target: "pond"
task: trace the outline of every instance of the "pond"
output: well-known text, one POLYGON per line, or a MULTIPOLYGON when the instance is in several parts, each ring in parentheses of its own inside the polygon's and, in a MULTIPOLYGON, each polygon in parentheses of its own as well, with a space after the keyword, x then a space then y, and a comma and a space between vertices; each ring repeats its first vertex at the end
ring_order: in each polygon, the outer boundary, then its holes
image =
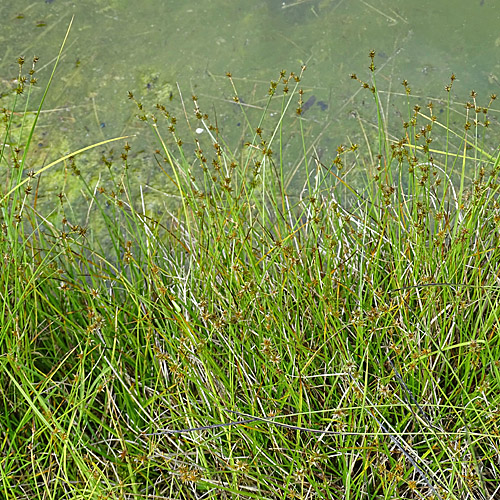
MULTIPOLYGON (((151 179, 153 145, 148 143, 140 133, 143 126, 136 118, 137 110, 126 97, 129 91, 151 108, 158 100, 182 117, 182 102, 190 101, 191 94, 196 94, 204 111, 216 117, 218 125, 232 147, 241 139, 241 111, 232 101, 233 92, 226 76, 231 71, 243 102, 259 110, 265 104, 270 80, 278 78, 280 70, 300 72, 301 64, 307 66, 302 83, 306 111, 303 116, 304 129, 316 151, 324 157, 333 155, 338 145, 361 137, 356 112, 365 109, 367 117, 374 117, 372 100, 349 75, 354 72, 361 78, 368 79, 369 49, 376 50, 376 71, 387 120, 399 129, 402 122, 400 109, 406 107, 402 79, 409 80, 414 102, 445 98, 444 87, 454 72, 457 76, 452 95, 452 106, 459 117, 463 115, 463 105, 473 88, 478 94, 478 101, 486 106, 490 93, 500 91, 499 34, 500 5, 495 0, 422 0, 418 2, 391 0, 194 0, 98 0, 79 2, 64 0, 19 0, 15 2, 2 2, 0 40, 4 50, 0 58, 0 78, 4 85, 17 75, 17 58, 22 55, 29 61, 34 54, 40 57, 37 70, 40 85, 34 97, 39 99, 70 20, 74 16, 73 27, 39 124, 37 143, 42 156, 61 154, 113 136, 139 133, 139 137, 130 141, 138 162, 132 166, 139 182, 149 183, 151 179)), ((292 170, 298 166, 292 153, 286 167, 292 170)), ((493 106, 490 120, 495 122, 498 110, 493 106)), ((104 149, 97 154, 110 154, 104 149)))

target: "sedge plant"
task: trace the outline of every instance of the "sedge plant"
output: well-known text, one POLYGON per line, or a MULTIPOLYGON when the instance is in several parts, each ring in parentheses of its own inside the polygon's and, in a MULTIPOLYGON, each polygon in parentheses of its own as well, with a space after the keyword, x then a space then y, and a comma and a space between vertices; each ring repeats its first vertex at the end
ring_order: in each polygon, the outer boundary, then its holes
MULTIPOLYGON (((150 111, 130 92, 129 98, 159 144, 154 158, 170 189, 162 213, 148 212, 144 193, 136 197, 129 171, 129 143, 124 146, 117 175, 107 185, 93 186, 80 171, 76 157, 62 159, 81 183, 92 216, 104 220, 110 244, 105 251, 62 202, 55 220, 39 213, 5 147, 1 161, 18 176, 3 194, 3 230, 0 240, 5 267, 0 280, 4 321, 1 330, 1 487, 4 498, 355 498, 494 498, 499 490, 499 366, 498 306, 499 154, 481 142, 490 105, 481 108, 472 95, 461 131, 437 120, 431 107, 410 106, 411 92, 407 83, 408 116, 399 139, 388 132, 376 82, 374 53, 370 53, 372 63, 368 83, 353 75, 372 95, 376 105, 377 135, 375 142, 339 144, 332 159, 306 158, 307 170, 301 192, 287 192, 286 139, 292 126, 302 127, 302 73, 281 72, 271 83, 260 116, 248 114, 231 74, 227 74, 234 100, 245 117, 245 144, 240 148, 231 147, 195 95, 183 108, 191 126, 206 131, 184 143, 176 118, 161 102, 150 111), (353 164, 361 171, 364 184, 350 182, 353 164), (433 147, 440 132, 444 134, 444 147, 433 147)), ((305 155, 308 137, 301 135, 305 155)))

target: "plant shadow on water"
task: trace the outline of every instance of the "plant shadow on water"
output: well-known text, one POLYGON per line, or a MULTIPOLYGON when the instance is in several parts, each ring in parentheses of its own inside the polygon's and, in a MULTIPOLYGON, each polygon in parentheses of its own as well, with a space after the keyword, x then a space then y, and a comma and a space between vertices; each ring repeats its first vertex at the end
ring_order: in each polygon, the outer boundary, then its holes
MULTIPOLYGON (((129 173, 132 150, 130 143, 102 159, 110 177, 98 182, 81 174, 76 151, 33 171, 26 171, 28 152, 37 122, 24 112, 19 133, 13 120, 29 84, 17 88, 14 104, 4 111, 4 140, 0 159, 8 174, 1 200, 3 272, 0 277, 5 319, 0 329, 2 397, 6 403, 0 417, 3 439, 2 491, 5 498, 79 497, 86 498, 218 498, 222 495, 257 498, 479 498, 492 498, 499 486, 498 451, 499 362, 498 305, 499 155, 481 142, 494 96, 483 108, 471 94, 461 128, 451 128, 449 114, 443 122, 434 115, 433 105, 411 105, 409 84, 405 81, 406 113, 400 139, 388 134, 371 51, 369 80, 351 76, 375 100, 377 134, 361 129, 366 144, 340 143, 331 159, 308 154, 304 115, 313 104, 301 89, 304 68, 298 73, 281 71, 269 85, 265 105, 258 112, 243 104, 231 73, 227 75, 235 105, 240 106, 245 139, 242 147, 231 148, 195 96, 183 100, 187 124, 182 125, 162 102, 150 109, 129 93, 140 121, 149 127, 158 145, 154 157, 166 187, 162 208, 148 207, 147 194, 129 173), (41 173, 59 163, 81 184, 87 225, 76 222, 71 197, 62 189, 59 203, 45 215, 36 200, 44 188, 41 173), (296 133, 305 178, 299 182, 285 169, 288 135, 296 133), (180 130, 194 131, 185 144, 180 130)), ((449 97, 454 77, 446 88, 449 97)))

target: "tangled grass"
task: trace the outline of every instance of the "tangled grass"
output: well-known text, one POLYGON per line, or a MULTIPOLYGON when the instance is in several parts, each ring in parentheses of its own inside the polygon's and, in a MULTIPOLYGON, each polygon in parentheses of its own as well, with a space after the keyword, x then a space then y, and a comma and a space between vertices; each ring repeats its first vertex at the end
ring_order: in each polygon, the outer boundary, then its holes
MULTIPOLYGON (((298 194, 286 192, 283 146, 290 114, 301 123, 301 75, 283 72, 270 86, 268 104, 256 125, 247 117, 248 141, 241 150, 231 150, 193 96, 195 125, 205 131, 190 150, 178 135, 176 120, 161 103, 151 113, 131 94, 141 120, 148 124, 158 140, 157 160, 168 184, 176 189, 178 203, 160 214, 149 214, 143 201, 132 198, 133 181, 128 174, 129 143, 122 149, 120 173, 106 186, 89 185, 79 170, 75 154, 60 159, 81 183, 90 216, 104 219, 109 246, 70 211, 63 192, 51 218, 37 210, 38 175, 48 167, 26 173, 26 157, 37 120, 12 142, 14 109, 4 110, 6 125, 0 159, 8 174, 0 207, 2 212, 0 293, 3 319, 0 330, 0 436, 1 492, 5 499, 203 498, 494 499, 500 492, 499 411, 500 378, 498 242, 500 211, 498 200, 500 157, 480 142, 480 132, 491 126, 473 94, 460 132, 437 120, 430 105, 426 112, 409 104, 401 140, 388 134, 374 77, 362 84, 373 96, 378 110, 376 143, 340 145, 328 165, 303 155, 304 187, 298 194), (277 100, 282 108, 278 118, 271 118, 268 109, 277 100), (431 141, 444 132, 443 149, 433 149, 431 141), (364 185, 352 185, 349 176, 361 171, 364 185)), ((36 82, 16 90, 20 101, 36 82)), ((241 103, 230 74, 235 103, 241 103)))

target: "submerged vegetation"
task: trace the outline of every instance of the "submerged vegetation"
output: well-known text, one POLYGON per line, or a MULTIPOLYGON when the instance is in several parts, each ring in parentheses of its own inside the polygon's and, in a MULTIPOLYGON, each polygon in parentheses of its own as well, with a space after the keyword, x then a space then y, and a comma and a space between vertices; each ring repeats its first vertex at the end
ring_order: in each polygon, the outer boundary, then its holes
MULTIPOLYGON (((367 83, 352 75, 373 98, 377 108, 375 142, 339 144, 334 158, 309 158, 306 135, 302 134, 304 187, 288 193, 283 146, 290 117, 302 123, 301 75, 282 71, 269 87, 268 106, 278 101, 282 110, 276 118, 266 107, 255 123, 242 106, 249 134, 241 150, 230 148, 195 97, 184 106, 191 128, 205 131, 193 137, 194 149, 184 145, 176 119, 162 103, 149 110, 130 93, 140 119, 149 125, 159 144, 155 155, 169 192, 178 202, 163 213, 149 213, 142 198, 132 197, 134 179, 128 177, 129 143, 123 144, 119 173, 105 185, 90 184, 79 170, 77 154, 69 155, 37 170, 27 169, 28 152, 37 121, 28 116, 29 88, 36 83, 34 70, 23 80, 23 60, 14 105, 3 111, 5 130, 0 159, 7 172, 1 196, 1 292, 0 365, 1 490, 3 498, 241 498, 458 499, 495 498, 500 490, 499 389, 500 379, 498 241, 500 225, 500 155, 483 144, 490 104, 482 108, 472 92, 461 128, 452 127, 448 112, 438 121, 432 106, 411 105, 409 83, 403 82, 409 105, 399 138, 389 133, 374 76, 374 52, 367 83), (85 216, 74 214, 63 190, 51 215, 41 213, 36 202, 44 186, 39 174, 57 162, 65 162, 68 171, 79 180, 87 207, 85 216), (104 220, 109 244, 105 248, 88 225, 94 217, 104 220), (28 120, 19 130, 12 126, 16 112, 28 120)), ((227 74, 236 104, 242 105, 231 74, 227 74)), ((444 91, 449 95, 454 77, 444 91)))

